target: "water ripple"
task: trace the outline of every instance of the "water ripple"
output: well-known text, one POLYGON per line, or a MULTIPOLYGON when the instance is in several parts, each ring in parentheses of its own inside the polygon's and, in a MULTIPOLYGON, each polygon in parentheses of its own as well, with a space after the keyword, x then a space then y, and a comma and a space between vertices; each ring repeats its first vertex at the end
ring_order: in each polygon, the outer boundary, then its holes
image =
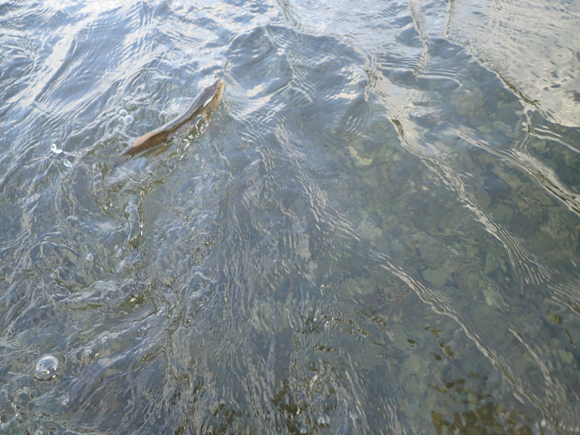
MULTIPOLYGON (((3 135, 0 156, 0 346, 2 350, 1 428, 15 434, 64 430, 121 433, 452 433, 464 431, 553 434, 578 427, 577 361, 578 323, 578 191, 576 131, 571 131, 568 109, 556 110, 547 103, 560 87, 533 96, 478 47, 485 38, 466 38, 482 29, 480 15, 468 33, 459 19, 466 9, 503 22, 521 36, 529 15, 503 20, 517 6, 496 1, 497 12, 474 5, 408 1, 316 2, 307 1, 199 3, 172 1, 6 3, 0 6, 3 33, 0 37, 0 125, 3 135), (173 118, 216 74, 227 83, 223 101, 210 120, 186 127, 165 144, 112 169, 111 158, 135 138, 173 118)), ((547 12, 561 18, 569 6, 547 12)), ((548 81, 570 90, 562 78, 548 81)), ((532 45, 546 45, 542 35, 532 45)), ((514 49, 507 40, 499 48, 514 49)))

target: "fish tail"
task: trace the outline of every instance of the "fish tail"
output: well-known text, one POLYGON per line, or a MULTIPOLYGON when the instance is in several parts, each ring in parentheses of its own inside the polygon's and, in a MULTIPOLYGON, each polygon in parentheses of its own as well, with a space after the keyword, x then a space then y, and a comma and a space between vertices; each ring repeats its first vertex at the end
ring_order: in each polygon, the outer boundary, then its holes
POLYGON ((127 161, 132 157, 128 154, 123 153, 123 154, 118 155, 114 158, 113 162, 113 166, 112 169, 113 169, 121 165, 127 161))

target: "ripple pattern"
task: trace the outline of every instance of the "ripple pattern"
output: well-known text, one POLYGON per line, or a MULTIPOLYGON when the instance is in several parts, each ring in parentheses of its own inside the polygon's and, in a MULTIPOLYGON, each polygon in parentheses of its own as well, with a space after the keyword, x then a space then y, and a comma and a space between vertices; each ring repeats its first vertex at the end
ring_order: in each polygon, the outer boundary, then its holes
POLYGON ((543 88, 525 74, 516 80, 511 72, 530 60, 501 61, 526 36, 542 51, 554 41, 548 25, 525 25, 538 10, 564 21, 564 35, 576 16, 571 5, 533 7, 527 15, 515 14, 522 6, 505 1, 489 4, 403 1, 313 2, 299 0, 199 2, 169 1, 10 2, 0 5, 0 132, 0 381, 0 430, 12 433, 116 433, 413 434, 471 433, 558 434, 580 428, 578 362, 580 191, 577 123, 573 111, 574 58, 555 61, 548 70, 557 74, 543 88), (175 117, 216 74, 227 84, 221 105, 209 118, 184 127, 165 143, 114 167, 112 161, 127 143, 175 117), (481 32, 494 26, 515 31, 493 51, 481 32), (560 94, 562 107, 551 104, 560 94))

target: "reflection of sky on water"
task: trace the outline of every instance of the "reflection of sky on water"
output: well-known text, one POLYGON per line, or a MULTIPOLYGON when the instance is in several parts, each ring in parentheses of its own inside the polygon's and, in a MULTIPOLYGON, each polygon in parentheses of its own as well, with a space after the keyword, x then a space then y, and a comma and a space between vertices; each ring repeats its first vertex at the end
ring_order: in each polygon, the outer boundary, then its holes
POLYGON ((550 121, 571 127, 577 127, 580 123, 580 36, 578 30, 580 19, 580 7, 578 2, 549 2, 538 0, 530 0, 522 2, 492 1, 467 1, 454 2, 449 13, 445 36, 451 40, 465 47, 488 68, 498 74, 504 82, 533 107, 537 109, 550 121))

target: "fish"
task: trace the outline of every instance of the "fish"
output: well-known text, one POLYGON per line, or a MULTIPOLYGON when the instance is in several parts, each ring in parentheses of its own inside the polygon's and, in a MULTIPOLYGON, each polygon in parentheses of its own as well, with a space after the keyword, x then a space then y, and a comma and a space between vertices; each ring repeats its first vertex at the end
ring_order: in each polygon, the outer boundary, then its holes
POLYGON ((201 115, 208 115, 216 110, 220 103, 225 85, 223 81, 218 79, 211 85, 204 89, 199 93, 186 111, 176 118, 160 127, 144 135, 137 139, 117 156, 115 166, 121 163, 127 159, 143 151, 158 145, 164 142, 181 127, 201 115))

